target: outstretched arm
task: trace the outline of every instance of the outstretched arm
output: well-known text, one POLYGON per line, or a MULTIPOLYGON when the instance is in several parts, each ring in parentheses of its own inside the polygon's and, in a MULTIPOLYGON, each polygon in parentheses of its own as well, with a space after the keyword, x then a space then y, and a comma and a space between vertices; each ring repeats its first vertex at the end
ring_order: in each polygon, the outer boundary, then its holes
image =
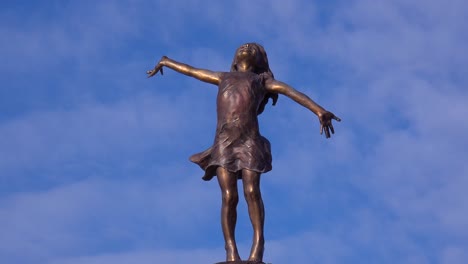
POLYGON ((330 137, 330 130, 333 135, 334 133, 334 128, 332 123, 332 119, 338 121, 342 120, 336 116, 332 113, 326 110, 318 104, 316 103, 306 95, 296 90, 290 86, 282 82, 272 79, 268 79, 265 83, 266 89, 274 93, 279 93, 284 95, 290 98, 301 105, 305 107, 317 115, 319 119, 321 126, 320 131, 321 135, 325 130, 326 139, 330 137))
POLYGON ((217 85, 220 83, 220 72, 215 72, 208 70, 196 68, 186 64, 178 62, 167 57, 163 56, 161 59, 152 70, 147 71, 148 78, 153 76, 160 72, 163 74, 163 66, 167 67, 174 70, 178 72, 205 82, 217 85))

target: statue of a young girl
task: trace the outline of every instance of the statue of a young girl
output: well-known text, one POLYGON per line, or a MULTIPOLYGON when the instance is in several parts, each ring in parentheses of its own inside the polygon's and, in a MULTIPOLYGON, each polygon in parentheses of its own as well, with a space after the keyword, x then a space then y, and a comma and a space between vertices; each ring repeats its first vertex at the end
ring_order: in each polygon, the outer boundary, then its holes
POLYGON ((160 72, 163 74, 163 66, 170 68, 178 72, 218 86, 217 105, 217 125, 214 143, 211 147, 203 152, 194 155, 189 159, 200 166, 205 172, 203 179, 209 181, 216 175, 222 192, 222 207, 221 222, 225 241, 226 261, 240 261, 235 239, 235 228, 237 217, 236 207, 238 202, 237 179, 242 179, 244 192, 252 225, 254 230, 253 243, 248 261, 261 263, 263 259, 264 245, 264 208, 260 190, 260 174, 272 170, 272 160, 269 140, 260 135, 257 116, 262 113, 270 97, 275 105, 279 94, 283 94, 310 110, 317 115, 321 125, 320 133, 325 132, 327 139, 334 130, 331 119, 341 120, 332 113, 327 111, 307 96, 282 82, 275 80, 269 66, 266 52, 261 45, 254 43, 248 43, 243 45, 236 50, 230 72, 215 72, 208 70, 200 69, 175 61, 164 56, 153 69, 147 72, 149 78, 160 72))

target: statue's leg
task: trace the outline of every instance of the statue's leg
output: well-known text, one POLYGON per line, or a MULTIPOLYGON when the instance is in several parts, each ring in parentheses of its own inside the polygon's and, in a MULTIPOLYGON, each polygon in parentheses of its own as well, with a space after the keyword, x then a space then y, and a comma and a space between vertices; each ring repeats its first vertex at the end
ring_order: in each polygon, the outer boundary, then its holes
POLYGON ((221 167, 217 167, 217 174, 218 182, 220 186, 222 194, 222 202, 221 219, 222 229, 225 241, 226 257, 226 261, 233 261, 240 260, 236 244, 235 237, 235 229, 237 218, 238 191, 237 188, 237 178, 235 174, 221 167))
POLYGON ((249 261, 263 261, 264 243, 264 207, 260 189, 260 173, 248 170, 243 170, 242 174, 244 194, 247 202, 250 219, 254 230, 252 247, 250 252, 249 261))

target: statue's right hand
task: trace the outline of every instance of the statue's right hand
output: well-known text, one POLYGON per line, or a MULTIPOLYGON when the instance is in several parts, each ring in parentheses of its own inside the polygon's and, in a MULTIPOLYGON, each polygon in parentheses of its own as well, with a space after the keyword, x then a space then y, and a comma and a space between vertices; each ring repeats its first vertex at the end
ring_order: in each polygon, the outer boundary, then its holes
POLYGON ((161 72, 161 75, 163 75, 163 72, 162 65, 160 65, 158 64, 154 69, 150 70, 147 71, 148 76, 147 77, 149 78, 155 75, 159 72, 161 72))
POLYGON ((161 59, 154 68, 155 69, 149 70, 147 72, 148 76, 147 77, 149 78, 155 75, 159 72, 163 75, 163 61, 168 57, 164 56, 161 59))

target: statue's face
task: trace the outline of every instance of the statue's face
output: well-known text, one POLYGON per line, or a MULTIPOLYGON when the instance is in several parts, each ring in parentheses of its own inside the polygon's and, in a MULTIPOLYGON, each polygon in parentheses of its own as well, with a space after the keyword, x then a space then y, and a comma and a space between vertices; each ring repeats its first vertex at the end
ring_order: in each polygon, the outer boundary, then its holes
POLYGON ((236 51, 237 62, 244 61, 246 62, 255 64, 258 60, 258 56, 260 55, 257 45, 249 43, 247 43, 238 48, 237 53, 236 51))
POLYGON ((261 73, 269 70, 268 61, 266 54, 262 46, 258 44, 254 43, 246 43, 238 48, 235 53, 232 65, 231 66, 231 71, 249 71, 257 73, 261 73))

